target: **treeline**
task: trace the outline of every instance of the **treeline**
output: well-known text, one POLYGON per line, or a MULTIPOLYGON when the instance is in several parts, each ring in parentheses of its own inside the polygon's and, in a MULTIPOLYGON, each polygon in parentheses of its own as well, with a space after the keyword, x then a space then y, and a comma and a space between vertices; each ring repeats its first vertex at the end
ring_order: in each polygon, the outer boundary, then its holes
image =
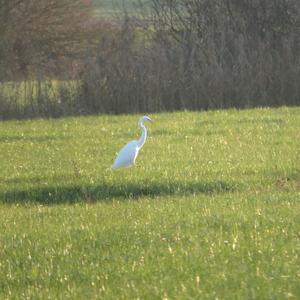
MULTIPOLYGON (((35 52, 30 47, 37 37, 35 27, 30 29, 33 34, 21 41, 20 52, 39 53, 41 60, 30 58, 27 68, 31 72, 21 74, 22 83, 2 83, 0 89, 0 118, 47 116, 57 116, 73 114, 122 113, 133 112, 190 109, 190 110, 235 107, 241 108, 259 106, 300 105, 300 2, 296 0, 152 0, 140 2, 140 9, 133 15, 124 14, 112 20, 99 22, 93 18, 90 3, 81 1, 56 1, 65 4, 64 9, 70 9, 67 20, 63 20, 63 14, 54 13, 46 20, 41 16, 41 21, 51 26, 50 39, 36 41, 35 52), (58 47, 51 46, 53 41, 58 47)), ((1 82, 18 79, 2 70, 9 70, 5 63, 17 62, 10 56, 14 53, 11 49, 6 55, 1 46, 0 53, 1 82)), ((23 1, 27 2, 44 2, 35 0, 23 1)), ((0 0, 9 3, 16 0, 0 0)), ((11 36, 5 39, 9 45, 11 36)))
POLYGON ((76 61, 84 56, 84 45, 89 37, 89 22, 92 11, 91 4, 86 0, 0 0, 0 82, 11 80, 35 79, 40 77, 53 76, 58 76, 71 67, 76 61))

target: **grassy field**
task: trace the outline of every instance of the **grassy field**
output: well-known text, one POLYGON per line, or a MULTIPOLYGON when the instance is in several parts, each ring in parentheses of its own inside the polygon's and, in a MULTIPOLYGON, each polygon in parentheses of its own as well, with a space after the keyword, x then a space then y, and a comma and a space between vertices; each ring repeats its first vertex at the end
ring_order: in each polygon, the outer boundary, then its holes
POLYGON ((55 120, 13 121, 0 122, 0 299, 254 299, 300 299, 300 108, 281 108, 237 111, 186 112, 150 115, 156 122, 148 125, 149 138, 133 168, 112 172, 110 167, 117 152, 125 143, 139 135, 136 122, 140 116, 113 116, 70 118, 55 120))
POLYGON ((128 13, 133 12, 139 7, 139 4, 140 0, 93 0, 92 2, 97 14, 101 17, 106 16, 112 16, 115 14, 124 10, 128 13))

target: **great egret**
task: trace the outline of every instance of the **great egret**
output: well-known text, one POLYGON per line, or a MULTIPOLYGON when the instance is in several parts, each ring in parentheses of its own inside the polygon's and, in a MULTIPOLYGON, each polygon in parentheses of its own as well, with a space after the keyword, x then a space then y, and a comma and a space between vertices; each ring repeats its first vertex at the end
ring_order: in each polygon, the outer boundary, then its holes
POLYGON ((138 155, 139 151, 143 146, 146 140, 147 136, 147 130, 143 123, 147 121, 153 122, 152 121, 148 116, 142 116, 138 122, 138 125, 142 132, 140 139, 131 141, 124 146, 119 153, 116 158, 112 166, 112 169, 116 169, 124 167, 128 167, 135 164, 135 161, 138 155))

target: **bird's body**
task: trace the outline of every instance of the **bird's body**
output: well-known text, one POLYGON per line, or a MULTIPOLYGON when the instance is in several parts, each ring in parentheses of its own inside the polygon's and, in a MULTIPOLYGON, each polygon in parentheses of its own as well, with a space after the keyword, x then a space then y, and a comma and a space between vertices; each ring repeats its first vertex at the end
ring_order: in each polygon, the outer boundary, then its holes
POLYGON ((131 141, 125 145, 121 150, 116 158, 112 167, 114 169, 116 169, 122 167, 128 167, 135 163, 135 161, 139 151, 139 148, 137 144, 137 141, 131 141))
POLYGON ((147 130, 143 123, 145 122, 143 121, 151 121, 150 117, 144 116, 139 120, 138 125, 142 130, 142 134, 139 140, 135 140, 131 141, 124 146, 119 153, 116 158, 113 165, 112 164, 112 169, 117 169, 125 167, 128 167, 135 164, 135 161, 138 155, 140 149, 141 149, 145 142, 147 137, 147 130))

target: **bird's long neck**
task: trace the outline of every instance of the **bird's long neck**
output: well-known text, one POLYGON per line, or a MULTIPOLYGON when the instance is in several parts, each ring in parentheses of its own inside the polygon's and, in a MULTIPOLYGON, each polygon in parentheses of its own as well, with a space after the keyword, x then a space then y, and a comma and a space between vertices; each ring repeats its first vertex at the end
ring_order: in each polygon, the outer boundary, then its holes
POLYGON ((143 123, 141 122, 142 123, 138 123, 138 125, 140 128, 142 132, 140 139, 138 141, 138 147, 141 148, 144 144, 146 140, 147 136, 147 130, 143 123))

